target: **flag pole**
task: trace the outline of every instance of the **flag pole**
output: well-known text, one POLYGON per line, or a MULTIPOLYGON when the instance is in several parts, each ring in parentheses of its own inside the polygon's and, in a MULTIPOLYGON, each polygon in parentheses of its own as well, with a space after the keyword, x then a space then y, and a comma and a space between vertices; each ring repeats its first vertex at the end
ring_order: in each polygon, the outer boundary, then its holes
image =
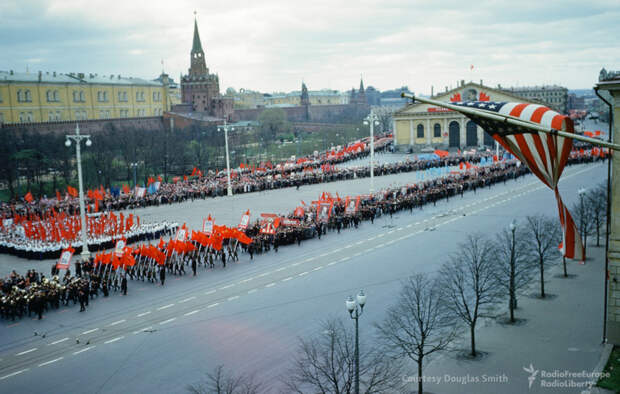
POLYGON ((609 148, 615 150, 620 151, 620 145, 576 134, 547 127, 531 122, 526 121, 509 115, 504 115, 486 110, 463 107, 452 104, 430 99, 417 97, 412 94, 402 92, 400 97, 407 98, 411 98, 413 102, 417 101, 453 110, 468 115, 476 116, 498 121, 502 121, 509 124, 549 134, 577 140, 589 143, 595 145, 609 148))

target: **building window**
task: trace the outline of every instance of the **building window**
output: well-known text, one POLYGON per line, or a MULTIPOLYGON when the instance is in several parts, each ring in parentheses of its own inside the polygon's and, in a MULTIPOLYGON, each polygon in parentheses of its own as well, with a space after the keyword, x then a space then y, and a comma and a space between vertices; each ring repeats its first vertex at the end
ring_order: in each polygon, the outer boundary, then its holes
POLYGON ((51 90, 47 90, 46 92, 46 96, 47 102, 52 102, 53 100, 53 92, 51 90))
POLYGON ((118 92, 119 102, 127 102, 128 100, 127 92, 125 91, 121 92, 118 92))
POLYGON ((25 102, 32 102, 32 96, 30 90, 25 90, 25 102))
POLYGON ((434 126, 434 137, 436 138, 440 138, 441 136, 441 127, 439 123, 435 123, 434 126))
POLYGON ((80 101, 81 102, 85 102, 85 95, 84 91, 80 91, 79 95, 80 101))
POLYGON ((55 90, 53 93, 53 98, 55 102, 60 102, 60 99, 58 90, 55 90))
POLYGON ((31 112, 20 112, 19 115, 19 121, 23 123, 24 122, 33 122, 33 113, 31 112))
POLYGON ((424 138, 424 126, 421 124, 420 123, 417 127, 417 138, 424 138))
POLYGON ((78 120, 87 120, 87 114, 86 110, 76 110, 75 113, 75 119, 78 120))
POLYGON ((109 98, 108 96, 108 92, 106 91, 104 91, 103 94, 103 100, 104 102, 108 102, 109 98))
POLYGON ((17 93, 17 100, 18 102, 22 102, 24 101, 24 97, 23 92, 22 90, 18 90, 17 93))
POLYGON ((153 101, 156 102, 160 102, 161 100, 161 92, 153 92, 153 101))
POLYGON ((145 101, 145 96, 143 91, 138 91, 140 92, 136 92, 136 101, 142 102, 145 101))

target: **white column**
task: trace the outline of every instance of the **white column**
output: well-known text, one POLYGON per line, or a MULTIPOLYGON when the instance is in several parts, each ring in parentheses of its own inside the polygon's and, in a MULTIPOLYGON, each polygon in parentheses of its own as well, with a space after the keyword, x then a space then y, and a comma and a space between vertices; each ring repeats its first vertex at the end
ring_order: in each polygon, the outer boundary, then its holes
POLYGON ((462 115, 459 120, 460 128, 460 140, 459 147, 462 148, 466 146, 466 126, 465 128, 466 122, 465 124, 466 118, 462 115))
POLYGON ((448 143, 445 137, 443 137, 444 134, 449 132, 448 127, 448 120, 445 116, 443 119, 443 126, 441 134, 443 143, 447 145, 448 143))
POLYGON ((426 120, 426 137, 427 143, 428 145, 432 145, 432 140, 430 124, 430 120, 428 117, 426 120))
POLYGON ((412 148, 414 145, 414 133, 413 120, 409 120, 410 125, 409 129, 410 132, 409 143, 412 148))

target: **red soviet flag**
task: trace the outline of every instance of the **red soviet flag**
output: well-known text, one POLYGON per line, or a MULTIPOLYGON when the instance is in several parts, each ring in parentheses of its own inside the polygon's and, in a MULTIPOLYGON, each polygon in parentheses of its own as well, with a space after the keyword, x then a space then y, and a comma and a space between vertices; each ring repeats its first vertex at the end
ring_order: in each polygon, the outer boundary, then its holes
POLYGON ((32 203, 34 200, 33 196, 32 196, 31 192, 28 192, 24 197, 24 198, 28 203, 32 203))

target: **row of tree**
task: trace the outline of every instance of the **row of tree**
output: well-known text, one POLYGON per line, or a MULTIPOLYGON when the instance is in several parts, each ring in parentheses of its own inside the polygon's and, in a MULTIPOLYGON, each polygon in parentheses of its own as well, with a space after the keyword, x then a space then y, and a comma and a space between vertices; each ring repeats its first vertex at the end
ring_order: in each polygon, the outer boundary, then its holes
MULTIPOLYGON (((224 133, 217 130, 216 126, 203 127, 196 125, 171 131, 166 128, 151 129, 131 127, 122 129, 109 122, 101 132, 92 133, 92 147, 83 147, 82 154, 83 175, 86 188, 107 187, 124 183, 133 185, 134 177, 138 184, 146 183, 149 176, 160 175, 167 181, 173 176, 180 176, 190 173, 194 166, 205 171, 225 169, 225 150, 224 133)), ((65 134, 43 133, 26 128, 1 128, 0 138, 11 143, 0 144, 0 186, 7 191, 8 199, 20 198, 29 191, 36 196, 55 196, 56 189, 64 193, 67 185, 76 185, 75 148, 65 146, 65 134)), ((229 133, 229 144, 233 169, 241 163, 256 164, 260 161, 276 161, 290 157, 290 153, 304 156, 316 150, 321 151, 332 145, 346 143, 367 134, 367 130, 344 125, 338 129, 329 128, 313 133, 302 133, 287 122, 281 110, 265 110, 256 129, 237 130, 229 133), (282 149, 283 140, 297 138, 299 142, 298 146, 282 149)))
MULTIPOLYGON (((539 297, 545 298, 545 269, 560 257, 558 245, 561 240, 561 230, 558 221, 543 215, 528 216, 522 223, 512 223, 510 227, 490 238, 481 234, 470 235, 447 260, 435 274, 416 273, 404 281, 396 303, 387 310, 384 320, 375 324, 376 335, 372 346, 367 342, 362 343, 360 351, 360 383, 364 393, 398 392, 403 389, 403 360, 409 360, 417 365, 418 392, 423 393, 423 368, 428 358, 435 353, 453 349, 454 340, 459 337, 463 327, 467 328, 470 342, 467 356, 473 358, 479 357, 476 342, 476 327, 483 318, 499 318, 509 324, 519 321, 515 316, 518 299, 538 276, 540 290, 539 297), (507 313, 496 313, 498 300, 507 300, 507 313)), ((290 368, 280 380, 286 392, 299 393, 308 392, 346 394, 353 392, 355 375, 354 332, 339 319, 330 319, 321 324, 323 335, 308 339, 300 338, 298 351, 290 368)), ((272 387, 255 376, 226 372, 221 365, 201 383, 187 388, 192 393, 256 394, 269 391, 272 387)), ((584 229, 599 236, 605 221, 601 204, 606 207, 606 187, 601 185, 588 192, 586 204, 577 203, 573 208, 578 220, 583 219, 584 229)), ((563 274, 567 276, 565 261, 563 274)))

